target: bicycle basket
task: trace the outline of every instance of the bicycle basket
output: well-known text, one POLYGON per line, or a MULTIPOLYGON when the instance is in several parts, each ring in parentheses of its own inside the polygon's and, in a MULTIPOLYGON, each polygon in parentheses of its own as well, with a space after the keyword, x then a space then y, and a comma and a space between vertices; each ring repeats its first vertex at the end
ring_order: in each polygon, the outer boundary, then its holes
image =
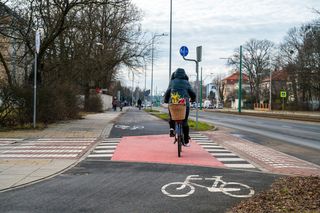
POLYGON ((186 105, 184 104, 170 104, 168 105, 172 120, 183 120, 185 119, 186 111, 186 105))

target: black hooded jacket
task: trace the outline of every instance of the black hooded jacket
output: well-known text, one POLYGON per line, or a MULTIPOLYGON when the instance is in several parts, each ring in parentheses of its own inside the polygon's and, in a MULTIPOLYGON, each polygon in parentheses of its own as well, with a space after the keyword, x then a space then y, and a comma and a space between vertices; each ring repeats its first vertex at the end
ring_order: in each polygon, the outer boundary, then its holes
POLYGON ((169 103, 171 95, 171 93, 179 92, 178 93, 181 98, 186 98, 187 104, 188 107, 189 105, 189 98, 191 98, 191 102, 194 102, 196 97, 196 95, 188 81, 188 77, 186 74, 184 69, 180 68, 179 68, 172 74, 171 78, 171 82, 170 80, 169 86, 164 96, 164 101, 165 103, 169 103))

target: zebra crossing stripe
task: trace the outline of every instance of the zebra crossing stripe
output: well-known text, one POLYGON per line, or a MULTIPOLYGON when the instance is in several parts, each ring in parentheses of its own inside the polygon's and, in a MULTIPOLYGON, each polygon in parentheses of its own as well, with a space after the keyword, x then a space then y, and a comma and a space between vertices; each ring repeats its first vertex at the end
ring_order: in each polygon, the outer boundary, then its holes
POLYGON ((58 146, 60 145, 52 146, 54 145, 46 146, 39 146, 33 145, 35 146, 19 146, 13 147, 11 148, 16 150, 23 149, 48 149, 52 148, 57 149, 84 149, 87 147, 85 146, 58 146))
POLYGON ((103 142, 98 145, 118 145, 120 143, 107 143, 103 142))
POLYGON ((221 156, 219 157, 226 156, 236 156, 236 154, 232 153, 210 153, 211 155, 216 156, 221 156))
POLYGON ((211 152, 226 152, 228 153, 231 152, 225 149, 210 149, 209 148, 205 149, 206 151, 211 152))
POLYGON ((109 138, 111 139, 106 139, 102 140, 102 142, 97 146, 95 148, 88 156, 88 158, 104 158, 111 159, 116 148, 120 141, 120 138, 109 138))
POLYGON ((79 155, 77 154, 0 154, 0 158, 71 158, 76 157, 79 155))
POLYGON ((219 161, 223 163, 226 167, 231 168, 236 168, 240 169, 240 168, 245 169, 249 169, 253 168, 256 169, 256 167, 249 163, 245 160, 237 156, 236 154, 232 153, 228 150, 216 143, 212 142, 209 138, 205 136, 201 136, 201 134, 193 134, 195 135, 191 135, 192 139, 196 141, 199 145, 207 151, 214 157, 219 161), (237 163, 239 162, 244 162, 242 163, 237 163))
POLYGON ((10 150, 2 152, 5 153, 61 153, 70 152, 79 153, 83 151, 81 150, 10 150))
POLYGON ((110 158, 114 155, 112 154, 91 154, 89 155, 88 156, 88 157, 93 158, 110 158))
POLYGON ((226 149, 224 147, 217 145, 202 145, 202 147, 206 149, 206 148, 210 148, 209 149, 211 148, 218 149, 226 149))
POLYGON ((241 158, 218 158, 216 159, 222 162, 230 162, 245 161, 245 162, 247 161, 241 158))
POLYGON ((94 150, 93 153, 114 153, 114 150, 94 150))
POLYGON ((231 168, 257 168, 251 164, 224 164, 226 167, 231 168))
POLYGON ((94 149, 100 149, 111 148, 115 148, 118 146, 98 146, 94 149))

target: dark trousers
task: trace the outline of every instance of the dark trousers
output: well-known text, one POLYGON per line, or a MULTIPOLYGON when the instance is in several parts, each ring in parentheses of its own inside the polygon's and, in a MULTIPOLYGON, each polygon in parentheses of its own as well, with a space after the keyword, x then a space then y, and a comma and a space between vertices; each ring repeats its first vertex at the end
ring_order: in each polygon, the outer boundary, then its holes
MULTIPOLYGON (((186 115, 182 125, 183 125, 183 132, 186 140, 187 138, 188 140, 189 134, 188 118, 190 109, 188 106, 186 109, 186 115)), ((175 129, 175 122, 171 119, 171 115, 169 110, 169 123, 170 129, 175 129)))

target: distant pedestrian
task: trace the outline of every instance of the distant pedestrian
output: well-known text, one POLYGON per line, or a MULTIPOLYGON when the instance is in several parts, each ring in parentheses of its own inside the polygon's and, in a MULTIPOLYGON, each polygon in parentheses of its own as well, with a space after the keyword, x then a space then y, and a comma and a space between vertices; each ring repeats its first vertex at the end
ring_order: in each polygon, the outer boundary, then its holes
POLYGON ((112 106, 114 111, 118 110, 117 109, 117 106, 118 102, 116 97, 115 96, 112 102, 112 106))
POLYGON ((139 98, 137 102, 139 110, 141 110, 142 102, 140 98, 139 98))

